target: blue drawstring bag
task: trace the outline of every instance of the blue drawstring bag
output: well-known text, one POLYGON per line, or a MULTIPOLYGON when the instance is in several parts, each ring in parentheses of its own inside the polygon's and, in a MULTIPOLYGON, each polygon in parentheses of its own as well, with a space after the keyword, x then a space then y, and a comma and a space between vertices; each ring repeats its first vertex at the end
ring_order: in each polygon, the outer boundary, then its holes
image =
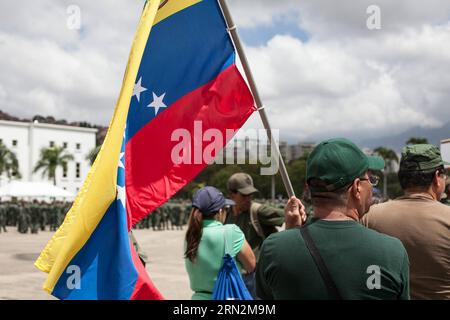
POLYGON ((225 249, 225 253, 223 259, 223 264, 218 274, 213 291, 212 296, 212 300, 253 300, 253 298, 249 292, 243 280, 234 258, 230 255, 230 251, 228 247, 228 243, 226 235, 226 228, 224 228, 225 249))

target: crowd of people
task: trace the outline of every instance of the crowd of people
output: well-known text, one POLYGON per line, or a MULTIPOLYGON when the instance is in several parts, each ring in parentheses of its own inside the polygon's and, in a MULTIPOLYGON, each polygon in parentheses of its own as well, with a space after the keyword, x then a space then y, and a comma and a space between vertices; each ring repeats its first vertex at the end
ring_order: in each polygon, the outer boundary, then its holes
MULTIPOLYGON (((376 190, 380 178, 374 174, 385 168, 385 162, 381 157, 367 155, 351 141, 344 139, 329 139, 318 144, 308 158, 306 172, 308 197, 301 200, 295 197, 272 204, 253 200, 258 193, 250 175, 242 172, 234 174, 228 179, 226 195, 210 185, 196 191, 191 201, 172 199, 137 224, 134 229, 181 230, 187 224, 185 239, 185 265, 194 299, 211 299, 224 253, 228 253, 237 261, 243 282, 254 299, 450 299, 450 181, 446 166, 437 147, 429 144, 408 145, 402 151, 398 176, 404 195, 394 200, 384 201, 376 190)), ((67 202, 10 201, 0 203, 0 232, 7 232, 6 226, 16 227, 20 233, 57 230, 72 205, 67 202)), ((145 265, 146 257, 130 232, 135 249, 145 265)))
MULTIPOLYGON (((40 231, 56 231, 63 222, 66 215, 72 205, 72 202, 55 201, 51 202, 39 201, 35 200, 30 202, 21 200, 15 200, 11 201, 0 201, 0 233, 8 231, 6 227, 17 227, 18 232, 24 234, 30 233, 35 235, 40 231)), ((191 206, 190 201, 182 200, 171 200, 156 210, 151 214, 136 224, 135 229, 151 229, 155 231, 174 230, 182 230, 183 226, 187 224, 187 220, 191 206)))
POLYGON ((187 224, 187 221, 191 207, 191 202, 186 200, 173 199, 156 209, 149 215, 136 224, 135 229, 152 229, 153 231, 176 230, 183 230, 183 226, 187 224))
POLYGON ((231 245, 229 252, 239 262, 242 278, 254 299, 337 299, 389 299, 394 300, 417 299, 450 299, 450 201, 444 196, 450 194, 448 174, 438 148, 427 144, 406 146, 403 150, 398 175, 404 196, 391 201, 374 201, 373 191, 380 179, 373 173, 385 169, 384 159, 376 156, 367 156, 351 141, 344 139, 331 139, 322 142, 314 149, 307 161, 307 183, 312 205, 308 209, 301 200, 293 196, 286 204, 284 210, 252 201, 252 197, 258 192, 250 176, 244 173, 234 174, 228 181, 228 199, 214 187, 205 187, 194 194, 185 243, 185 263, 194 299, 211 299, 225 247, 231 245), (278 230, 283 223, 286 230, 278 230))
POLYGON ((12 227, 17 227, 18 232, 24 234, 29 233, 36 234, 40 231, 56 231, 63 221, 67 212, 73 204, 69 202, 55 201, 50 203, 43 201, 39 201, 35 200, 31 202, 14 200, 12 201, 0 201, 0 232, 7 232, 7 226, 12 227))
MULTIPOLYGON (((14 200, 10 201, 0 201, 0 233, 8 231, 6 227, 16 227, 19 233, 25 234, 29 233, 36 234, 40 231, 56 231, 63 222, 66 215, 72 205, 72 202, 56 201, 50 202, 33 200, 35 201, 14 200)), ((192 205, 190 200, 180 199, 171 199, 135 225, 133 229, 149 229, 154 231, 177 230, 182 230, 187 224, 192 205)), ((266 202, 266 200, 258 200, 261 202, 266 202)))

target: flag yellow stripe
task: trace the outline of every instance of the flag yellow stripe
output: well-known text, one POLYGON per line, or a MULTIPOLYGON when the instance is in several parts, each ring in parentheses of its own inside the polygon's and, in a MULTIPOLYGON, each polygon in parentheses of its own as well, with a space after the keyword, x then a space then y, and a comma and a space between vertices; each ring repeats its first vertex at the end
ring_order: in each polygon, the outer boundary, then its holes
POLYGON ((164 6, 159 9, 155 20, 154 25, 174 14, 202 1, 203 0, 168 0, 164 6))
POLYGON ((61 226, 44 249, 35 263, 36 268, 49 273, 43 289, 51 293, 68 264, 86 243, 103 217, 105 212, 116 197, 117 169, 125 124, 135 82, 147 40, 157 12, 159 4, 157 1, 146 2, 138 27, 131 50, 119 98, 104 142, 95 162, 92 167, 73 205, 61 226))

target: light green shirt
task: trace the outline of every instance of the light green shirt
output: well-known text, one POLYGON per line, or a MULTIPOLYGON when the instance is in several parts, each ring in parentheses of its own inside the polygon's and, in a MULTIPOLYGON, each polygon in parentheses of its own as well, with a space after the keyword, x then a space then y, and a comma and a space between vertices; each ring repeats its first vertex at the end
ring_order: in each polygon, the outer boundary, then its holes
POLYGON ((235 257, 241 251, 245 238, 243 233, 239 227, 233 224, 224 225, 218 221, 214 220, 203 220, 203 231, 197 254, 196 260, 192 263, 189 259, 185 259, 185 266, 189 277, 191 290, 195 292, 192 297, 193 300, 206 300, 211 299, 212 292, 217 278, 218 273, 222 265, 225 252, 224 232, 227 230, 227 242, 230 252, 230 256, 235 257))

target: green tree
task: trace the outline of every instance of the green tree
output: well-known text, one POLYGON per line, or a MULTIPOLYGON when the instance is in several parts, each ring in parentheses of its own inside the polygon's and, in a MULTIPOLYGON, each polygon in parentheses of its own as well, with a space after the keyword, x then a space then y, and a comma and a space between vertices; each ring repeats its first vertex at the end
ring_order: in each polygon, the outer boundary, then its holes
POLYGON ((1 142, 0 143, 0 177, 5 172, 8 177, 9 178, 13 177, 16 178, 20 178, 21 176, 19 172, 19 166, 17 158, 15 154, 15 153, 10 150, 1 142))
POLYGON ((378 148, 374 149, 374 152, 384 159, 386 163, 386 167, 383 171, 383 197, 386 199, 388 195, 387 193, 388 179, 388 175, 394 171, 394 163, 398 163, 399 159, 397 155, 394 150, 379 146, 378 148))
POLYGON ((97 157, 99 152, 100 152, 101 146, 97 146, 92 149, 91 149, 85 158, 85 159, 90 161, 91 167, 95 161, 96 157, 97 157))
MULTIPOLYGON (((287 165, 287 170, 296 195, 299 199, 304 193, 304 188, 306 184, 306 165, 309 154, 305 154, 304 156, 298 159, 293 161, 287 165)), ((284 196, 287 197, 284 186, 280 177, 280 188, 283 192, 284 196)))
POLYGON ((411 137, 406 143, 407 145, 422 144, 428 144, 428 140, 427 138, 415 137, 411 137))
MULTIPOLYGON (((226 194, 228 193, 226 185, 230 176, 238 172, 244 172, 250 175, 254 182, 255 187, 260 191, 257 197, 261 197, 266 199, 270 199, 271 195, 272 176, 267 176, 261 175, 261 168, 269 165, 256 164, 212 164, 208 166, 192 181, 177 193, 176 197, 186 198, 190 198, 195 190, 202 186, 209 185, 217 188, 226 194)), ((295 192, 297 196, 301 196, 304 192, 306 169, 306 161, 309 154, 305 154, 304 156, 286 165, 295 192)), ((279 173, 275 175, 275 194, 287 197, 286 191, 279 173)))
POLYGON ((40 159, 36 165, 33 171, 35 173, 43 169, 42 174, 43 177, 47 176, 49 180, 53 180, 53 184, 56 185, 56 170, 59 166, 66 170, 68 162, 74 159, 73 155, 67 153, 63 147, 56 146, 51 148, 42 148, 41 150, 40 159))

